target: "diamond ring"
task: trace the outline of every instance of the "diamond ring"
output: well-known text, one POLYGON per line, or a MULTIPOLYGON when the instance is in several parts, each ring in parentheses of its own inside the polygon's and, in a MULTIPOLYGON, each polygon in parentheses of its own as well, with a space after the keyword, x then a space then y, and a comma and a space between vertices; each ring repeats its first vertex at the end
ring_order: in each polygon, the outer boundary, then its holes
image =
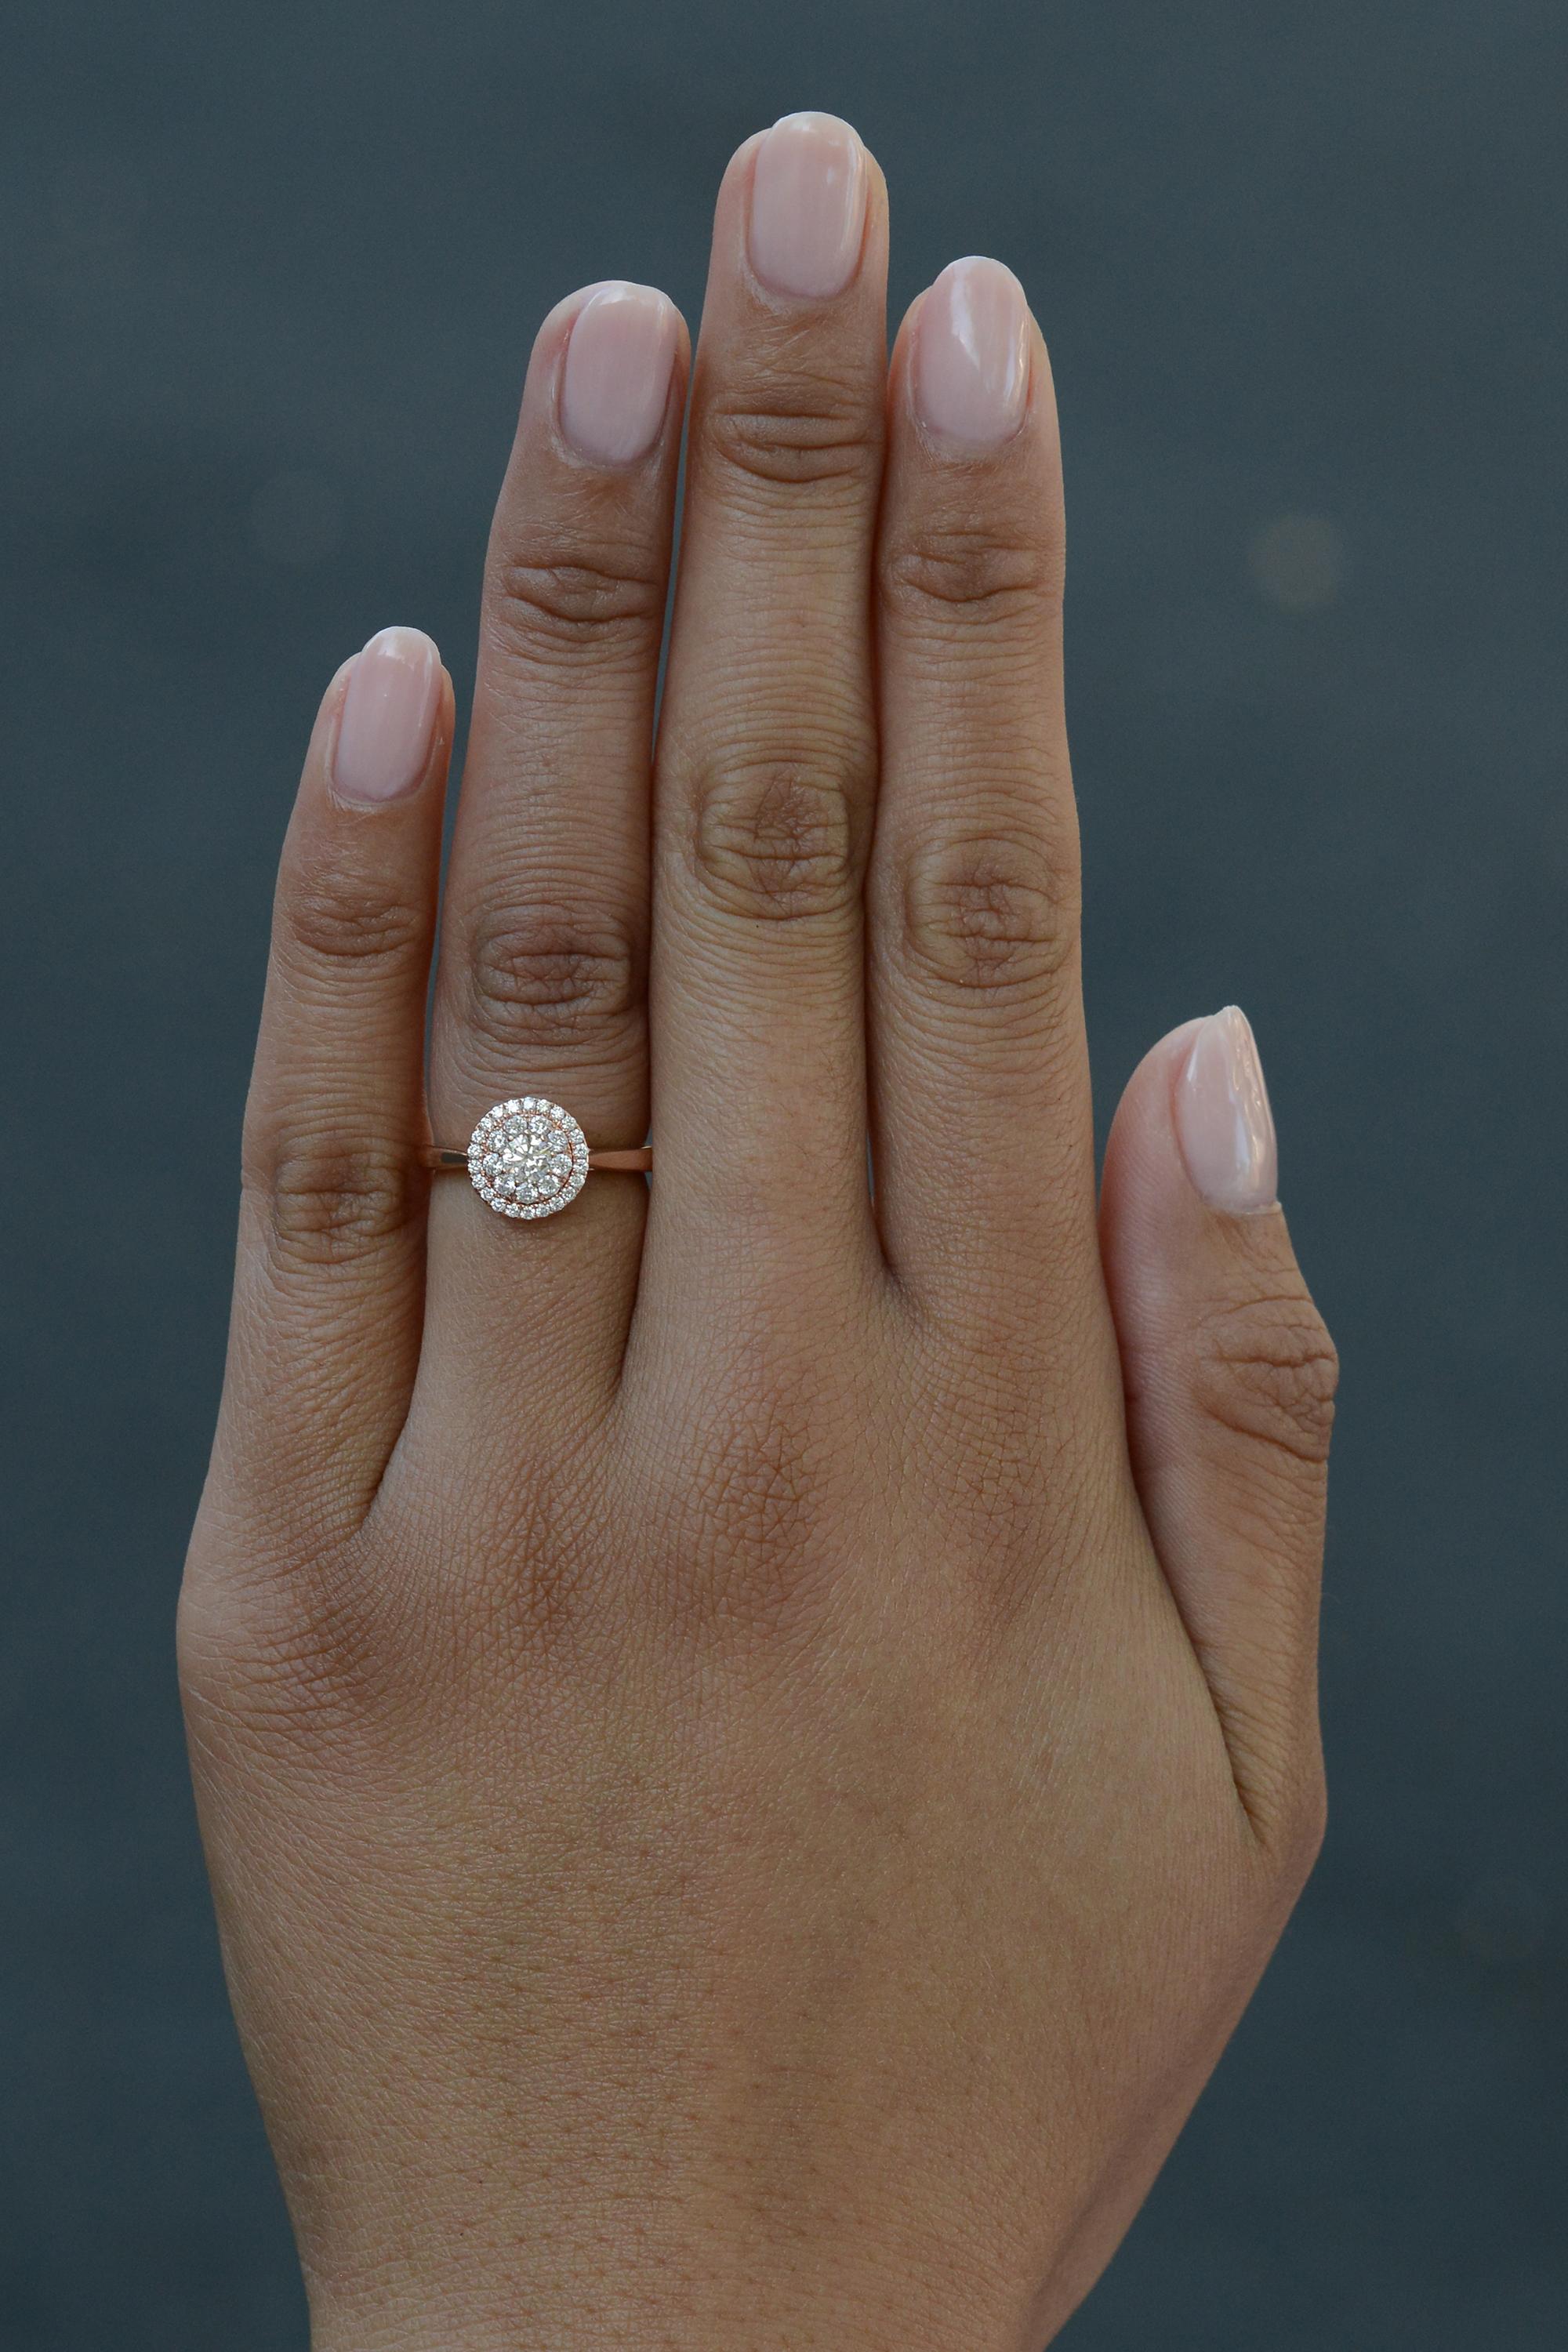
POLYGON ((531 1095, 498 1102, 479 1119, 467 1148, 433 1146, 423 1154, 426 1164, 437 1170, 465 1169, 480 1197, 494 1210, 511 1218, 534 1219, 556 1213, 574 1200, 591 1171, 647 1172, 652 1166, 651 1148, 592 1151, 577 1121, 559 1105, 531 1095))

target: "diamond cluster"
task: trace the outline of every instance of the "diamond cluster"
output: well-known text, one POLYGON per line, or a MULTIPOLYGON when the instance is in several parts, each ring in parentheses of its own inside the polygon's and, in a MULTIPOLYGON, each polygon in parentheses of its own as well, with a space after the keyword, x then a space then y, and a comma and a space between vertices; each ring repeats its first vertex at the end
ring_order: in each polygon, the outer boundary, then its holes
POLYGON ((558 1106, 541 1097, 528 1097, 497 1103, 478 1123, 468 1146, 468 1165, 474 1187, 491 1208, 512 1218, 540 1218, 558 1212, 576 1197, 588 1173, 588 1147, 578 1122, 558 1106))

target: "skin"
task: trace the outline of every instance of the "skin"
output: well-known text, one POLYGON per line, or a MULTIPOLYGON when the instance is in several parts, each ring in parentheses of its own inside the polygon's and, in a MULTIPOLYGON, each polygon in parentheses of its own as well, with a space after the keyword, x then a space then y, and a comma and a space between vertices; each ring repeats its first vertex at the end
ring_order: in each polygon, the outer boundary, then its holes
POLYGON ((1061 672, 1062 512, 1054 394, 1037 332, 1024 426, 998 451, 957 457, 923 438, 910 404, 910 320, 884 362, 885 194, 874 167, 859 270, 833 299, 776 300, 750 274, 743 235, 752 142, 725 175, 693 390, 682 557, 657 759, 648 754, 686 372, 647 459, 595 468, 563 445, 556 402, 575 299, 541 330, 491 538, 468 759, 443 912, 429 1072, 423 1043, 452 691, 419 789, 374 811, 339 804, 328 782, 347 667, 322 703, 285 849, 252 1097, 227 1385, 182 1603, 179 1645, 194 1764, 234 2001, 299 2237, 319 2352, 501 2352, 501 2347, 1037 2347, 1050 2340, 1115 2249, 1240 2012, 1316 1853, 1323 1814, 1313 1664, 1332 1356, 1279 1213, 1222 1214, 1193 1189, 1172 1117, 1190 1028, 1152 1049, 1119 1110, 1097 1211, 1061 672), (658 1139, 654 1181, 597 1176, 563 1215, 516 1225, 414 1157, 520 1089, 565 1102, 600 1146, 658 1139))

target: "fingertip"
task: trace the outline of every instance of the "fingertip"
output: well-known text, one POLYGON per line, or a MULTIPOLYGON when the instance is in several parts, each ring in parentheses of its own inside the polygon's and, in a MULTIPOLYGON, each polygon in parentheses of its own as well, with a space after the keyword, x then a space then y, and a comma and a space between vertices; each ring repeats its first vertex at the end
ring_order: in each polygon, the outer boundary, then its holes
POLYGON ((869 255, 885 247, 886 185, 880 170, 855 125, 832 113, 806 110, 785 113, 738 148, 721 183, 716 212, 716 234, 727 241, 730 221, 741 230, 745 259, 754 287, 770 305, 829 302, 843 295, 863 276, 869 255))
POLYGON ((435 640, 418 628, 396 625, 376 632, 349 665, 326 766, 331 796, 342 806, 376 810, 413 795, 428 779, 435 764, 447 676, 435 640))
POLYGON ((1253 1216, 1278 1205, 1278 1150, 1274 1122, 1260 1057, 1250 1024, 1239 1007, 1231 1004, 1198 1022, 1174 1078, 1173 1126, 1186 1171, 1196 1191, 1210 1208, 1229 1215, 1253 1216))
POLYGON ((602 467, 632 466, 649 457, 663 437, 670 415, 670 395, 681 351, 681 322, 673 302, 658 288, 613 279, 588 291, 569 323, 556 388, 556 415, 562 436, 577 457, 602 467))

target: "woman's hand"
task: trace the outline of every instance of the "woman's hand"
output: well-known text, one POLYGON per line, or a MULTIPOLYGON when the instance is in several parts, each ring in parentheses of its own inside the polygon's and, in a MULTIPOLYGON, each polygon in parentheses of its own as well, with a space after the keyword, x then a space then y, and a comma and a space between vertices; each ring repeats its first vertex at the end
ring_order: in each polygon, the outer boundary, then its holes
POLYGON ((228 1385, 182 1606, 182 1664, 201 1805, 238 2017, 298 2230, 321 2352, 518 2352, 518 2347, 1035 2347, 1061 2324, 1114 2248, 1232 2027, 1316 1852, 1321 1815, 1313 1647, 1333 1359, 1274 1202, 1273 1131, 1247 1024, 1233 1010, 1176 1031, 1147 1057, 1118 1113, 1097 1227, 1059 636, 1064 533, 1047 356, 1014 279, 992 261, 954 263, 913 308, 885 362, 883 182, 845 125, 797 116, 742 148, 723 182, 692 402, 679 580, 656 761, 649 758, 686 375, 684 330, 661 295, 616 284, 563 303, 540 332, 489 551, 470 743, 444 907, 428 1091, 436 1139, 460 1144, 490 1103, 532 1090, 564 1104, 599 1147, 657 1141, 654 1178, 598 1173, 564 1214, 497 1216, 459 1175, 426 1176, 425 1014, 453 697, 427 639, 383 634, 328 688, 287 843, 253 1091, 228 1385))

